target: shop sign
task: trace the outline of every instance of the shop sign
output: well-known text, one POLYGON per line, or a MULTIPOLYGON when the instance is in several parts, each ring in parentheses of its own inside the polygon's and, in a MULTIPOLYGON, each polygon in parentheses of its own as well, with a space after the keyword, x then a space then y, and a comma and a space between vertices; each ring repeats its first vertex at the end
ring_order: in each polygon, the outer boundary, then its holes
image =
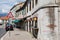
POLYGON ((14 17, 12 13, 13 12, 9 12, 7 16, 7 17, 12 18, 14 17))

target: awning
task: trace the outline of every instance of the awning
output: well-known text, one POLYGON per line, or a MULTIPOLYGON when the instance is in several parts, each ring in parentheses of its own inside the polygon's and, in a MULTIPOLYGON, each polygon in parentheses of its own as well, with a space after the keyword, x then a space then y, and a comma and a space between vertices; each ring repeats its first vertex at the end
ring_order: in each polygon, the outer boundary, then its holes
POLYGON ((20 21, 21 20, 15 20, 11 22, 16 23, 20 21))
POLYGON ((11 22, 15 23, 22 22, 24 20, 19 20, 18 21, 17 19, 11 22))
POLYGON ((19 19, 17 19, 11 22, 15 23, 22 22, 27 19, 27 18, 31 16, 30 14, 29 16, 19 19))

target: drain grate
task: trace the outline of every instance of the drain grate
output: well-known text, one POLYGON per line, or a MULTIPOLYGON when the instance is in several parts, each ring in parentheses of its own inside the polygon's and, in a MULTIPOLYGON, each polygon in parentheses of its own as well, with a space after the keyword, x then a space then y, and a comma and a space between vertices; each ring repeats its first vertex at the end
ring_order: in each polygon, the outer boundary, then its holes
POLYGON ((21 35, 19 34, 14 34, 17 35, 21 35))

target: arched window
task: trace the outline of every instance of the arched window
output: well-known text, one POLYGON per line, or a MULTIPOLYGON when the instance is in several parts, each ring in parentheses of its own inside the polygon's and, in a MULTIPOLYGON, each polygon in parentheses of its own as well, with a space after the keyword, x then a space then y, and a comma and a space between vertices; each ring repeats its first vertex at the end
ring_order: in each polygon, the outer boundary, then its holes
POLYGON ((35 4, 37 5, 38 1, 39 0, 35 0, 35 4))

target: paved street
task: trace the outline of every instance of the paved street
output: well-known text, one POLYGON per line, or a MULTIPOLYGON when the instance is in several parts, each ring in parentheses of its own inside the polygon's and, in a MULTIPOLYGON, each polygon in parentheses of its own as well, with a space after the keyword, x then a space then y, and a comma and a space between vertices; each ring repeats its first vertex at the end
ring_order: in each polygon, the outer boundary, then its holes
POLYGON ((4 28, 3 25, 0 25, 0 39, 6 32, 4 28))
POLYGON ((3 40, 38 40, 36 39, 28 32, 18 29, 14 28, 14 31, 10 31, 10 36, 9 34, 9 30, 6 34, 5 36, 4 34, 3 40))

